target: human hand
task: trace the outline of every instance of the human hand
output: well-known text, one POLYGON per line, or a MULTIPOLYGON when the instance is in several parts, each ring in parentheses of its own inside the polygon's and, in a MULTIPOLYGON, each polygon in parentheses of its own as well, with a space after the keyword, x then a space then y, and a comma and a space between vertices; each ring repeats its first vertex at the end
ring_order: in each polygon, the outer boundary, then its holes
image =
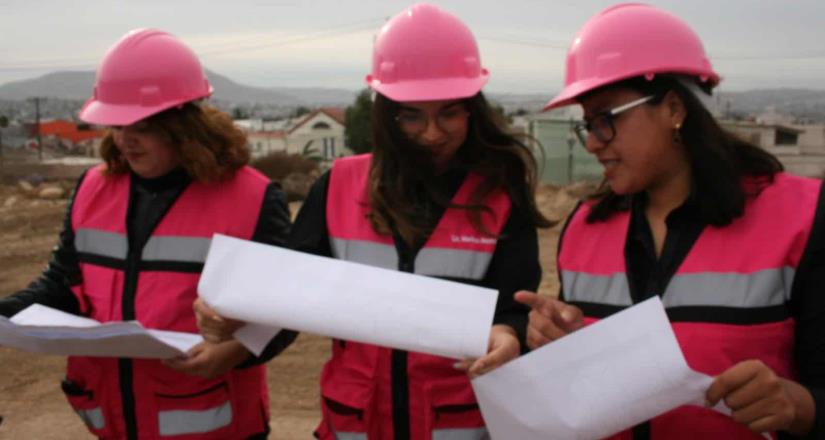
POLYGON ((237 341, 232 340, 220 343, 203 342, 195 346, 183 357, 163 360, 162 364, 181 372, 210 379, 226 373, 250 357, 251 353, 237 341))
POLYGON ((206 341, 216 343, 230 340, 235 331, 244 325, 244 322, 222 317, 215 312, 203 299, 197 298, 193 304, 193 309, 195 313, 197 325, 200 332, 206 341))
POLYGON ((732 411, 731 417, 736 421, 745 425, 754 432, 759 433, 783 430, 798 435, 805 434, 812 429, 815 417, 813 399, 809 391, 797 383, 777 376, 772 369, 759 360, 749 360, 738 363, 716 377, 706 393, 707 406, 713 407, 722 399, 732 411))
POLYGON ((564 336, 580 328, 584 325, 582 312, 579 308, 555 299, 526 291, 518 291, 514 297, 516 301, 531 307, 527 332, 527 344, 531 349, 535 349, 564 336))
POLYGON ((487 354, 477 359, 466 359, 456 363, 455 368, 460 370, 467 371, 468 375, 473 378, 489 372, 520 355, 520 345, 514 329, 507 325, 501 324, 497 324, 492 327, 490 335, 487 354))

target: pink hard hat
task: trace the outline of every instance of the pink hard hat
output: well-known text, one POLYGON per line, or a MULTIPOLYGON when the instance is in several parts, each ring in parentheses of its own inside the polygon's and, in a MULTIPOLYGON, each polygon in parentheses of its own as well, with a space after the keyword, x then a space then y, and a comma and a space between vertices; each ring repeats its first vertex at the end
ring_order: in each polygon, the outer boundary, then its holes
POLYGON ((421 101, 455 99, 470 97, 479 92, 488 79, 488 71, 481 66, 479 52, 475 38, 467 26, 456 17, 440 8, 430 4, 420 3, 414 5, 395 16, 384 25, 374 43, 372 71, 366 78, 366 82, 373 90, 395 101, 421 101))
POLYGON ((196 56, 192 50, 169 33, 154 29, 138 29, 129 32, 107 51, 97 72, 93 95, 80 110, 79 116, 83 121, 94 124, 116 126, 128 125, 172 107, 211 95, 212 89, 196 56))
POLYGON ((577 33, 569 49, 566 60, 565 88, 544 107, 544 111, 557 107, 573 104, 577 98, 583 94, 603 86, 636 76, 645 76, 651 80, 656 74, 669 73, 693 76, 710 87, 717 85, 721 78, 712 68, 699 37, 685 22, 671 14, 646 4, 628 3, 609 7, 590 19, 577 33))

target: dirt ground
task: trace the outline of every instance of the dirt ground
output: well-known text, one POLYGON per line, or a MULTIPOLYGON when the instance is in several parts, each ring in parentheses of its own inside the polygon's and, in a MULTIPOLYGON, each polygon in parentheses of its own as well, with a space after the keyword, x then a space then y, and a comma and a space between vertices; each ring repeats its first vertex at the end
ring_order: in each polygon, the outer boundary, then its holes
MULTIPOLYGON (((65 361, 63 357, 38 355, 0 348, 0 414, 4 419, 0 425, 0 439, 35 439, 46 440, 91 438, 81 421, 69 408, 59 387, 65 361)), ((56 240, 67 200, 43 200, 26 194, 18 185, 0 184, 0 297, 6 296, 30 282, 42 269, 56 240)), ((317 385, 320 369, 329 352, 329 339, 303 333, 290 348, 268 364, 271 407, 272 439, 292 439, 309 438, 319 419, 317 385)), ((575 203, 575 196, 581 193, 581 187, 561 189, 545 186, 537 193, 537 200, 544 213, 555 219, 562 219, 575 203)), ((542 263, 544 275, 540 289, 541 293, 552 294, 558 288, 555 272, 555 247, 561 224, 551 229, 539 231, 542 263)), ((72 187, 72 181, 61 181, 63 187, 72 187)))

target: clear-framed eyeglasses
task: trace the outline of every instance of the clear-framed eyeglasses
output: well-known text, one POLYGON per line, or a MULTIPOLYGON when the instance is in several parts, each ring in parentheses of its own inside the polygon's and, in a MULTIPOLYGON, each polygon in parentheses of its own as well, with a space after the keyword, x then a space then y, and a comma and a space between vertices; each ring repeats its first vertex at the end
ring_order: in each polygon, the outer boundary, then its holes
POLYGON ((602 143, 608 143, 614 139, 616 135, 616 129, 613 121, 620 114, 655 99, 656 95, 649 95, 597 114, 575 124, 573 130, 578 138, 582 145, 586 145, 586 138, 590 132, 602 143))
POLYGON ((421 111, 414 109, 402 108, 395 117, 397 123, 400 130, 408 136, 414 137, 426 131, 431 119, 434 119, 434 122, 439 129, 448 133, 454 132, 464 124, 469 116, 469 112, 463 103, 459 102, 442 109, 433 118, 421 111))

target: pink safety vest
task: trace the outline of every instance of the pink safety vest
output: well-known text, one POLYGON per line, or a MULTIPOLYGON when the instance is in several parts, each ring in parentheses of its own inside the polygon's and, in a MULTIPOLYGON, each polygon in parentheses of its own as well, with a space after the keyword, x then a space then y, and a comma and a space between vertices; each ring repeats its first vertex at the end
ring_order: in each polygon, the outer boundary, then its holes
MULTIPOLYGON (((734 313, 756 314, 768 312, 777 318, 746 325, 734 322, 702 322, 698 320, 676 320, 671 324, 688 364, 695 370, 715 376, 739 362, 750 359, 760 359, 780 376, 794 378, 793 352, 795 323, 786 306, 792 294, 793 279, 812 228, 821 182, 782 173, 775 175, 775 181, 746 204, 744 215, 725 227, 706 227, 670 281, 661 299, 671 316, 698 306, 719 317, 734 313)), ((615 213, 605 222, 585 223, 590 207, 583 203, 572 217, 564 233, 558 261, 565 301, 581 305, 604 305, 619 308, 632 305, 626 274, 624 250, 630 219, 629 211, 615 213)), ((701 438, 756 439, 761 438, 728 417, 701 407, 683 406, 651 420, 651 438, 656 439, 697 439, 701 438)), ((625 431, 610 438, 632 439, 631 431, 625 431)), ((595 322, 597 318, 589 316, 586 322, 595 322)))
MULTIPOLYGON (((322 370, 321 385, 323 420, 315 433, 319 438, 357 440, 393 438, 391 349, 347 341, 333 341, 333 355, 322 370)), ((489 438, 469 381, 465 373, 455 370, 452 366, 455 360, 425 354, 409 352, 406 365, 409 413, 410 439, 436 439, 473 440, 489 438)), ((392 236, 376 234, 366 216, 369 211, 367 184, 371 155, 360 155, 336 160, 331 172, 327 200, 327 224, 333 255, 338 258, 395 270, 399 270, 399 259, 392 236)), ((414 274, 479 281, 484 278, 498 240, 475 231, 464 210, 447 209, 434 231, 415 258, 414 274)), ((510 200, 504 192, 496 191, 485 201, 494 214, 482 216, 486 228, 494 234, 499 234, 509 216, 510 200)), ((480 176, 469 174, 453 198, 455 203, 467 203, 472 192, 483 180, 480 176)))
MULTIPOLYGON (((130 183, 129 175, 103 176, 102 165, 88 171, 76 194, 71 217, 83 281, 74 291, 84 313, 101 322, 122 320, 126 285, 134 284, 133 316, 146 328, 198 333, 191 305, 197 296, 196 288, 212 235, 218 233, 248 239, 253 235, 268 181, 266 177, 247 167, 240 169, 227 181, 208 185, 192 181, 161 220, 143 249, 129 249, 126 222, 130 183)), ((106 439, 128 438, 126 418, 135 420, 138 438, 171 440, 243 438, 264 431, 268 425, 269 413, 265 366, 237 369, 214 379, 205 379, 180 373, 162 365, 158 360, 69 357, 66 377, 72 386, 64 386, 69 402, 94 435, 106 439), (130 374, 121 368, 131 370, 131 382, 119 383, 130 374)))

